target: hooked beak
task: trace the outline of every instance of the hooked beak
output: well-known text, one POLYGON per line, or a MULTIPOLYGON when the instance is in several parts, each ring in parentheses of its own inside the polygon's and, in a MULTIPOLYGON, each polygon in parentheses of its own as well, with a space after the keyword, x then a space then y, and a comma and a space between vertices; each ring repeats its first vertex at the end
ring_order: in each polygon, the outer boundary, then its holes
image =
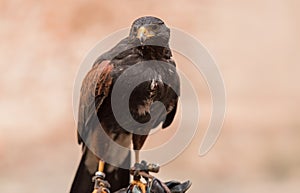
POLYGON ((137 34, 137 36, 136 36, 140 41, 142 44, 148 39, 154 36, 153 32, 148 30, 146 27, 142 26, 138 29, 137 34))

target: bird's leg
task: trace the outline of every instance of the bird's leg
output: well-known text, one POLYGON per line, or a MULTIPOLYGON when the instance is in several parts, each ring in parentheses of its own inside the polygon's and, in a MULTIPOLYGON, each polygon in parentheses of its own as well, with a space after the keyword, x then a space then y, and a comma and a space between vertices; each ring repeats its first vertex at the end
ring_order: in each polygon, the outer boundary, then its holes
POLYGON ((100 159, 99 162, 98 166, 98 170, 99 172, 103 172, 104 171, 104 167, 105 163, 104 161, 100 159))
POLYGON ((145 135, 133 134, 132 139, 133 144, 133 148, 135 152, 135 163, 133 168, 134 174, 134 175, 136 178, 136 179, 140 178, 138 174, 142 169, 142 163, 140 163, 140 157, 139 152, 140 154, 140 149, 141 149, 147 137, 147 135, 145 135))
POLYGON ((134 180, 138 181, 140 180, 140 176, 139 173, 141 169, 141 163, 139 163, 139 150, 134 149, 136 150, 134 150, 135 154, 135 163, 133 167, 131 169, 133 173, 132 173, 134 177, 134 180))
POLYGON ((135 150, 135 163, 139 163, 139 150, 135 150))
POLYGON ((108 188, 110 188, 110 184, 106 181, 104 180, 105 176, 104 169, 105 162, 104 161, 100 159, 98 165, 98 171, 96 172, 94 177, 93 178, 94 183, 95 181, 94 189, 93 193, 102 192, 107 192, 108 188))
POLYGON ((132 139, 133 144, 133 148, 135 152, 135 163, 139 163, 140 161, 140 159, 139 152, 143 145, 147 137, 147 135, 143 135, 133 134, 132 139))

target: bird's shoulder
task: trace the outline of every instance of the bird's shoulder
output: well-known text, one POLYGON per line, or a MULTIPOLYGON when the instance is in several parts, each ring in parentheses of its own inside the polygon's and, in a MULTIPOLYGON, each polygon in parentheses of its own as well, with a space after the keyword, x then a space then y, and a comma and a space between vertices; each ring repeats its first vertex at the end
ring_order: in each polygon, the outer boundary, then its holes
POLYGON ((135 50, 133 45, 135 44, 131 41, 133 41, 130 37, 126 37, 119 42, 113 47, 109 50, 98 57, 95 61, 93 65, 94 66, 100 63, 105 60, 109 60, 111 61, 115 59, 121 59, 127 56, 132 54, 136 54, 134 50, 135 50))

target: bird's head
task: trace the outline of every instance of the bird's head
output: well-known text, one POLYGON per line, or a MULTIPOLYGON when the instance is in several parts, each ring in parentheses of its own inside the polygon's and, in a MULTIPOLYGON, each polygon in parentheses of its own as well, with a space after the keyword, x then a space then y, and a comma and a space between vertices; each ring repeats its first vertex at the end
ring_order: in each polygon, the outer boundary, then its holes
POLYGON ((153 44, 155 45, 156 43, 163 44, 168 44, 170 36, 170 30, 161 19, 151 16, 146 16, 144 17, 138 18, 138 19, 134 21, 131 27, 130 33, 130 37, 133 38, 137 39, 140 41, 141 45, 148 44, 153 44))

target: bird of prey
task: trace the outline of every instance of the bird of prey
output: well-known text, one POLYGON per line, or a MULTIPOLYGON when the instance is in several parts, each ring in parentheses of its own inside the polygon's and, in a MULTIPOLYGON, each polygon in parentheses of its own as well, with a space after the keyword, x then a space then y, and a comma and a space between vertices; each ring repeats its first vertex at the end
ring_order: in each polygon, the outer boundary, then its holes
MULTIPOLYGON (((105 134, 114 142, 123 147, 130 148, 132 141, 133 149, 135 150, 136 162, 139 162, 139 151, 142 147, 151 129, 155 128, 162 123, 162 128, 168 127, 172 122, 176 113, 180 84, 179 77, 176 71, 176 66, 169 46, 170 30, 161 19, 151 16, 147 16, 136 19, 133 23, 130 30, 129 36, 120 41, 117 45, 97 58, 91 69, 84 78, 81 88, 78 119, 78 143, 82 144, 83 150, 81 161, 71 188, 71 193, 89 193, 93 191, 92 177, 97 170, 98 161, 101 159, 105 162, 104 172, 106 175, 106 180, 110 183, 112 192, 129 185, 130 174, 128 169, 119 168, 110 163, 106 162, 106 158, 116 159, 118 163, 125 165, 130 169, 130 153, 126 152, 121 152, 112 148, 111 142, 104 137, 105 134), (129 113, 133 119, 131 120, 120 122, 114 114, 112 95, 114 87, 118 80, 122 76, 121 86, 124 92, 127 92, 133 84, 144 78, 145 80, 134 87, 131 92, 128 103, 129 113), (160 102, 165 108, 158 108, 155 102, 160 102), (131 130, 125 129, 124 126, 133 129, 131 130), (131 73, 127 73, 129 68, 131 73)), ((118 97, 120 102, 127 104, 121 92, 118 97)))

